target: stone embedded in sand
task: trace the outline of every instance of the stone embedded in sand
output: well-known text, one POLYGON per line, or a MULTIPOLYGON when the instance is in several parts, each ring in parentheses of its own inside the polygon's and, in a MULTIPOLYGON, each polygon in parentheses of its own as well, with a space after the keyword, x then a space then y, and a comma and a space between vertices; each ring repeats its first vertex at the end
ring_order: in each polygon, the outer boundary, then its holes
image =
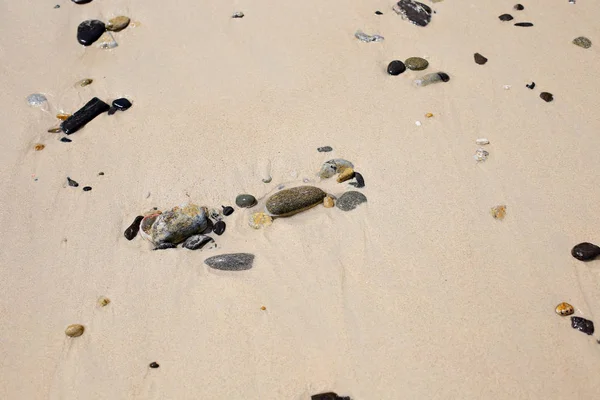
POLYGON ((106 24, 106 29, 109 31, 118 32, 124 29, 128 26, 130 22, 130 18, 129 18, 125 16, 119 16, 109 20, 108 24, 106 24))
POLYGON ((489 152, 485 150, 482 148, 478 148, 476 151, 475 155, 472 157, 478 162, 482 162, 486 161, 489 156, 489 152))
POLYGON ((65 334, 70 337, 77 337, 81 336, 84 332, 85 329, 83 325, 77 324, 72 324, 67 327, 65 331, 65 334))
POLYGON ((234 12, 232 15, 232 18, 243 18, 245 16, 243 12, 239 11, 238 12, 234 12))
POLYGON ((79 185, 79 183, 69 177, 67 177, 67 181, 69 186, 74 187, 78 187, 79 185))
POLYGON ((402 61, 396 60, 392 60, 389 64, 387 68, 387 71, 389 75, 396 76, 406 71, 406 66, 402 61))
POLYGON ((572 42, 574 44, 585 49, 586 49, 590 48, 592 44, 591 40, 585 37, 581 36, 574 39, 572 42))
POLYGON ((322 393, 314 395, 311 396, 311 400, 350 400, 350 397, 342 397, 333 392, 328 392, 326 393, 322 393))
POLYGON ((140 215, 141 216, 137 216, 127 229, 124 231, 124 235, 126 239, 130 241, 136 237, 138 233, 140 228, 140 224, 144 217, 140 215))
POLYGON ((105 31, 105 25, 102 21, 96 20, 87 20, 79 24, 77 31, 77 39, 79 43, 85 46, 89 46, 98 40, 102 36, 105 31))
POLYGON ((355 209, 359 205, 368 201, 365 195, 357 191, 349 191, 345 193, 337 200, 336 205, 340 210, 345 211, 350 211, 355 209))
POLYGON ((443 72, 435 72, 437 73, 432 73, 425 75, 420 78, 415 80, 414 82, 416 86, 423 87, 436 83, 444 82, 448 82, 450 79, 449 75, 443 72))
POLYGON ((594 244, 586 242, 583 242, 573 247, 571 251, 572 256, 577 259, 581 261, 589 261, 593 260, 600 255, 600 247, 594 244))
POLYGON ((323 204, 325 208, 333 208, 335 204, 333 198, 329 196, 326 196, 323 200, 323 204))
POLYGON ((249 208, 254 207, 257 203, 257 201, 255 197, 249 194, 241 194, 237 196, 235 201, 237 206, 240 207, 245 208, 249 208))
POLYGON ((254 255, 247 253, 234 253, 230 254, 226 254, 214 256, 209 258, 204 261, 209 267, 220 270, 229 271, 238 271, 247 270, 251 269, 253 265, 254 255))
POLYGON ((355 173, 354 172, 353 168, 344 168, 340 173, 337 178, 337 182, 340 183, 344 182, 353 178, 355 173))
POLYGON ((488 59, 479 53, 475 53, 474 56, 474 60, 477 64, 482 65, 484 65, 486 62, 487 64, 488 59))
POLYGON ((267 214, 262 212, 258 212, 260 213, 253 213, 249 218, 249 225, 254 229, 259 229, 263 227, 266 227, 271 225, 273 221, 273 218, 267 214))
POLYGON ((289 216, 310 208, 322 202, 323 198, 327 195, 324 191, 316 187, 310 186, 302 186, 283 190, 282 190, 271 196, 266 203, 266 208, 268 212, 274 216, 289 216))
POLYGON ((565 316, 566 316, 570 315, 574 313, 574 307, 568 303, 564 302, 562 302, 556 306, 555 311, 558 315, 565 316))
POLYGON ((422 3, 411 0, 401 0, 392 8, 397 14, 401 15, 403 19, 407 19, 415 25, 424 27, 430 23, 432 14, 432 9, 428 6, 422 3))
POLYGON ((112 49, 118 47, 118 44, 114 38, 111 32, 106 31, 98 40, 97 43, 97 47, 103 49, 112 49))
POLYGON ((521 4, 516 4, 513 8, 516 10, 524 10, 524 6, 521 4))
POLYGON ((196 234, 198 235, 193 235, 186 239, 183 243, 182 247, 186 248, 190 250, 195 250, 203 248, 207 244, 214 241, 211 237, 201 234, 196 234))
POLYGON ((330 146, 324 146, 322 147, 318 147, 317 150, 319 152, 329 152, 333 151, 333 148, 330 146))
POLYGON ((36 144, 35 143, 34 150, 36 151, 40 151, 44 149, 45 147, 45 145, 40 143, 36 144))
POLYGON ((360 30, 355 31, 355 37, 361 41, 366 42, 379 42, 384 40, 384 37, 376 34, 374 35, 369 35, 360 30))
POLYGON ((404 63, 408 69, 418 71, 423 70, 427 68, 429 64, 428 61, 423 58, 417 57, 411 57, 406 59, 404 63))
POLYGON ((206 208, 198 206, 194 204, 189 204, 181 208, 176 207, 159 215, 154 223, 152 224, 151 233, 152 242, 157 246, 163 243, 169 243, 176 244, 180 243, 191 236, 202 232, 207 226, 207 221, 206 208))
POLYGON ((547 92, 543 92, 540 94, 540 98, 547 102, 552 102, 553 100, 553 95, 551 93, 547 92))
POLYGON ((87 79, 83 79, 75 83, 77 84, 73 85, 76 87, 84 87, 89 85, 93 83, 93 79, 85 78, 87 79))
POLYGON ((490 212, 494 219, 503 220, 506 214, 506 206, 504 205, 497 205, 499 206, 492 207, 490 212))
POLYGON ((72 0, 73 3, 78 4, 86 4, 91 2, 93 0, 72 0))
POLYGON ((503 14, 498 17, 501 21, 505 22, 513 20, 513 17, 509 14, 503 14))
POLYGON ((489 144, 490 143, 488 139, 486 138, 478 138, 480 139, 476 139, 476 144, 480 146, 489 144))
POLYGON ((97 302, 98 306, 103 307, 104 307, 111 303, 110 299, 104 296, 101 296, 98 300, 97 302))
POLYGON ((337 173, 339 173, 345 168, 354 168, 354 165, 350 162, 346 160, 342 159, 333 159, 325 162, 322 166, 318 175, 322 178, 328 178, 333 176, 337 173))
POLYGON ((592 335, 594 332, 594 325, 592 321, 584 318, 578 317, 571 317, 571 322, 572 328, 576 329, 588 335, 592 335))
POLYGON ((519 22, 521 23, 516 23, 513 25, 520 27, 530 27, 534 26, 534 24, 529 22, 519 22))

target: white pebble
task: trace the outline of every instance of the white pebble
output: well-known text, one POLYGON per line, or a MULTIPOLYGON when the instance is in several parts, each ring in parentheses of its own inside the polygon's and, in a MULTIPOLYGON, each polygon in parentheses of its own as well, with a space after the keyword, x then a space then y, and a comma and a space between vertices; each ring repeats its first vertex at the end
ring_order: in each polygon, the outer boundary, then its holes
POLYGON ((510 90, 511 89, 511 85, 505 85, 502 87, 506 90, 510 90))
POLYGON ((488 139, 484 138, 480 138, 476 140, 476 144, 481 146, 482 145, 486 145, 490 143, 488 139))
POLYGON ((32 106, 38 107, 40 106, 47 102, 47 98, 42 94, 37 93, 33 94, 32 94, 27 97, 27 101, 31 107, 32 106))
POLYGON ((417 121, 415 122, 416 126, 421 126, 422 125, 420 121, 417 121))

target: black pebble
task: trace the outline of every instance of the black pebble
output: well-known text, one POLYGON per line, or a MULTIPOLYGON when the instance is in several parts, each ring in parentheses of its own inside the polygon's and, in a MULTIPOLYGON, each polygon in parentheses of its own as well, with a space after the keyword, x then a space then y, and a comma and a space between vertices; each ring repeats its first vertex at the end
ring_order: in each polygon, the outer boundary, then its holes
POLYGON ((529 27, 534 26, 533 23, 527 22, 519 22, 521 23, 517 23, 513 24, 516 26, 523 27, 529 27))
POLYGON ((324 393, 313 395, 311 396, 311 400, 350 400, 350 397, 342 397, 333 392, 326 392, 328 393, 324 393))
POLYGON ((234 211, 234 208, 230 206, 222 206, 223 210, 223 215, 227 216, 231 215, 234 211))
POLYGON ((505 21, 504 22, 513 20, 513 17, 509 14, 503 14, 498 17, 501 21, 505 21))
POLYGON ((476 63, 480 65, 485 65, 483 64, 487 63, 488 59, 480 54, 481 53, 475 53, 474 55, 474 59, 476 63))
POLYGON ((580 331, 589 335, 592 335, 594 332, 594 326, 593 322, 584 318, 578 317, 571 317, 571 320, 572 328, 577 329, 580 331))
POLYGON ((75 3, 76 4, 86 4, 91 2, 93 0, 73 0, 71 1, 75 3))
POLYGON ((153 362, 149 364, 149 367, 152 368, 159 368, 159 364, 155 362, 153 362))
POLYGON ((96 97, 94 97, 80 109, 71 116, 61 123, 60 127, 65 134, 71 134, 76 132, 99 115, 109 110, 109 105, 96 97))
POLYGON ((513 8, 516 10, 524 10, 524 6, 521 4, 516 4, 513 8))
POLYGON ((54 6, 54 9, 56 9, 60 8, 60 4, 59 6, 58 4, 54 6))
POLYGON ((72 187, 77 187, 79 186, 78 182, 77 182, 73 180, 69 177, 67 177, 68 185, 72 187))
POLYGON ((448 82, 450 79, 449 75, 445 73, 441 72, 439 72, 438 75, 443 82, 448 82))
POLYGON ((544 101, 549 102, 553 101, 553 95, 551 93, 547 92, 542 92, 540 95, 540 99, 541 97, 544 101))
POLYGON ((533 90, 535 87, 535 82, 530 83, 532 84, 526 84, 526 87, 533 90))
POLYGON ((361 188, 365 186, 364 178, 363 177, 360 173, 356 172, 354 173, 354 177, 356 180, 356 182, 352 182, 349 184, 357 188, 361 188))
POLYGON ((124 231, 124 235, 126 239, 130 241, 136 237, 138 233, 142 219, 145 218, 142 216, 137 216, 129 227, 124 231))
POLYGON ((213 223, 211 219, 207 219, 207 227, 201 232, 200 233, 205 235, 208 234, 212 233, 213 227, 213 223))
POLYGON ((219 221, 214 225, 213 230, 213 232, 218 235, 222 235, 225 231, 226 227, 226 225, 224 221, 219 221))
POLYGON ((104 172, 99 172, 98 175, 100 176, 104 176, 105 175, 104 172))
POLYGON ((83 186, 83 191, 91 191, 92 189, 92 187, 88 186, 84 187, 83 186))
POLYGON ((170 243, 164 242, 166 243, 161 243, 154 248, 153 250, 161 250, 175 248, 178 246, 176 244, 170 243))
POLYGON ((382 15, 384 14, 380 11, 375 11, 375 14, 378 15, 382 15))
POLYGON ((572 256, 577 259, 581 261, 589 261, 593 260, 600 255, 600 247, 591 243, 583 242, 573 247, 571 251, 572 256))
POLYGON ((73 141, 72 140, 68 138, 64 137, 59 140, 62 142, 68 143, 73 141))
POLYGON ((403 62, 398 60, 393 60, 395 61, 390 62, 387 68, 387 72, 391 75, 396 76, 406 71, 406 67, 404 63, 403 62))
POLYGON ((87 20, 79 24, 77 31, 77 39, 79 43, 85 46, 89 46, 99 39, 105 31, 105 25, 102 21, 96 20, 87 20))
POLYGON ((333 148, 330 146, 325 146, 317 148, 317 151, 320 152, 329 152, 333 151, 333 148))
POLYGON ((112 102, 112 106, 121 111, 125 111, 130 108, 132 104, 128 99, 124 98, 121 98, 117 99, 112 102))

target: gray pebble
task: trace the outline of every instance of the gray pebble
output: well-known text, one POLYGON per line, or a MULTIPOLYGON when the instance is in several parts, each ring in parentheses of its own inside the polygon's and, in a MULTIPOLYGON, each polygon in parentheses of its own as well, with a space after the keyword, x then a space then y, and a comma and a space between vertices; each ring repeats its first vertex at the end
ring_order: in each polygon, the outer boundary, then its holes
POLYGON ((418 57, 411 57, 407 59, 406 59, 404 63, 408 69, 418 71, 423 70, 427 68, 429 64, 428 61, 422 58, 418 57))
POLYGON ((302 186, 283 190, 276 193, 269 198, 266 203, 266 208, 269 213, 275 216, 289 216, 310 208, 322 202, 326 194, 323 190, 313 186, 302 186))
POLYGON ((42 105, 47 102, 47 98, 42 94, 37 93, 33 94, 32 94, 27 97, 27 102, 28 102, 30 106, 38 107, 42 105))
POLYGON ((582 36, 575 39, 574 39, 572 43, 576 45, 585 49, 586 49, 590 48, 592 44, 591 40, 585 37, 582 36))
POLYGON ((336 205, 340 210, 345 211, 349 211, 355 209, 359 205, 368 201, 365 195, 357 191, 349 191, 345 193, 337 200, 336 205))
POLYGON ((209 267, 220 270, 229 271, 238 271, 247 270, 251 269, 253 265, 254 255, 247 253, 234 253, 230 254, 224 254, 211 257, 205 260, 205 262, 209 267))
POLYGON ((249 194, 241 194, 237 196, 235 201, 237 206, 244 208, 249 208, 254 206, 258 203, 255 197, 249 194))
POLYGON ((200 249, 203 247, 214 240, 210 237, 205 235, 199 234, 191 236, 184 241, 182 246, 190 250, 195 250, 200 249))
POLYGON ((318 152, 330 152, 334 149, 330 146, 325 146, 317 148, 318 152))

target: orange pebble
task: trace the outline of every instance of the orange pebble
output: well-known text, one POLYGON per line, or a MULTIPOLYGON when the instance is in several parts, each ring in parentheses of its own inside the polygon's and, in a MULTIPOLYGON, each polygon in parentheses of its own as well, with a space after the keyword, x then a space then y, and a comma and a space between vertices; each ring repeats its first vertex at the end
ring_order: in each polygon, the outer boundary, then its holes
POLYGON ((40 151, 44 149, 45 147, 45 145, 43 144, 39 144, 39 143, 35 145, 34 148, 35 151, 40 151))
POLYGON ((56 115, 57 119, 62 120, 60 121, 65 121, 67 119, 72 115, 70 114, 64 113, 60 113, 56 115))
POLYGON ((263 306, 262 305, 261 310, 265 311, 267 309, 265 308, 267 307, 263 306))

